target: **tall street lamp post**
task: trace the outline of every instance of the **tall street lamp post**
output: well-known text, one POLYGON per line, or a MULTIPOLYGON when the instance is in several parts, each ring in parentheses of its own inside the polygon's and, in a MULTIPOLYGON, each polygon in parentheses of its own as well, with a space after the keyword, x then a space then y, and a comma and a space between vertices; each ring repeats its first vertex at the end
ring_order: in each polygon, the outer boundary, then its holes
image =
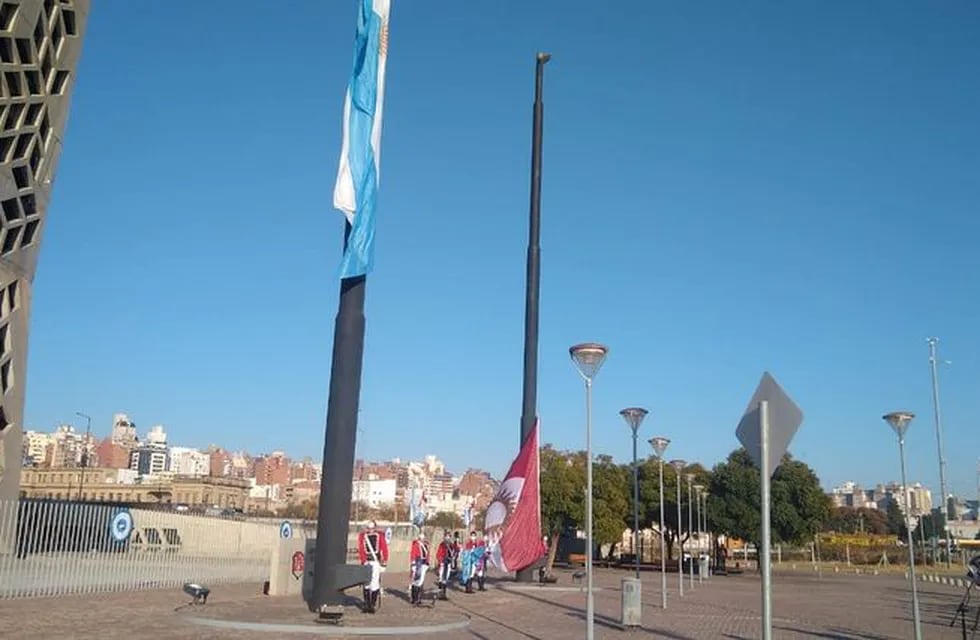
POLYGON ((676 459, 669 462, 675 471, 676 479, 677 521, 677 532, 676 530, 679 551, 678 558, 679 596, 684 597, 683 547, 682 530, 681 484, 681 473, 687 464, 684 460, 676 459))
POLYGON ((571 358, 585 381, 586 391, 586 453, 587 457, 586 518, 586 545, 587 603, 586 621, 587 627, 587 640, 593 640, 594 636, 593 554, 593 469, 592 442, 592 381, 600 369, 608 353, 608 347, 595 343, 584 343, 570 347, 569 351, 571 358))
POLYGON ((639 489, 638 478, 637 445, 638 430, 648 412, 645 408, 633 407, 621 410, 620 413, 632 431, 633 453, 633 532, 632 543, 635 560, 635 570, 636 578, 640 579, 640 557, 637 551, 639 535, 639 489))
MULTIPOLYGON (((693 482, 695 478, 694 473, 687 473, 686 477, 688 492, 688 533, 689 539, 693 537, 694 533, 693 522, 693 482)), ((690 587, 693 592, 694 586, 695 559, 694 555, 695 551, 692 543, 691 558, 689 565, 690 587)))
POLYGON ((899 411, 886 414, 883 418, 893 429, 898 437, 901 471, 902 490, 905 497, 904 512, 909 559, 909 573, 911 581, 914 633, 915 640, 922 640, 919 603, 916 581, 914 549, 908 501, 904 444, 904 437, 910 422, 915 416, 910 412, 899 411))
POLYGON ((667 605, 666 553, 664 525, 664 454, 670 442, 669 438, 661 437, 654 437, 649 442, 653 448, 659 464, 659 522, 660 544, 661 568, 661 592, 662 608, 666 609, 667 605))
MULTIPOLYGON (((948 525, 949 514, 948 503, 949 494, 947 493, 946 474, 946 463, 944 452, 940 405, 936 350, 939 339, 934 337, 926 339, 931 353, 929 357, 932 381, 932 392, 940 477, 940 488, 942 496, 942 511, 944 518, 944 523, 948 525)), ((951 567, 951 535, 947 525, 945 529, 946 553, 946 562, 947 568, 951 567)), ((949 364, 948 360, 943 363, 949 364)))
POLYGON ((704 486, 700 484, 695 484, 694 486, 696 501, 697 499, 697 511, 696 515, 697 523, 697 528, 699 564, 698 579, 699 584, 703 582, 704 577, 702 573, 700 564, 703 528, 702 527, 702 503, 704 486))
POLYGON ((86 419, 86 434, 82 449, 80 479, 78 493, 78 500, 82 501, 82 492, 85 480, 85 476, 89 458, 88 449, 91 431, 91 417, 81 412, 76 412, 76 415, 85 419, 86 419))

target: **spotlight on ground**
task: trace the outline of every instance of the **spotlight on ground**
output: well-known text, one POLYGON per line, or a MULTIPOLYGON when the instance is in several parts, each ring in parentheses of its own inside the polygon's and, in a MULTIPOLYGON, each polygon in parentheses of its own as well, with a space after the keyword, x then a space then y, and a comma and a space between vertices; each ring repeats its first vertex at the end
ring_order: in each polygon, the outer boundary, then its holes
POLYGON ((194 583, 186 583, 182 586, 185 593, 193 598, 192 604, 196 605, 199 604, 205 604, 210 593, 210 589, 202 585, 194 583))

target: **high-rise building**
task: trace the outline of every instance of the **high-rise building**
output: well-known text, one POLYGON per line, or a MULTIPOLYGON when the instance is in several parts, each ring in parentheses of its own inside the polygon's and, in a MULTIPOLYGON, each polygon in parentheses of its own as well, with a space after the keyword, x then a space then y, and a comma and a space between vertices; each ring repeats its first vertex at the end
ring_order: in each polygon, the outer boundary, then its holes
POLYGON ((89 8, 89 0, 1 0, 0 5, 0 174, 0 500, 19 496, 26 372, 26 353, 32 283, 38 259, 38 251, 69 111, 70 99, 89 8))
POLYGON ((142 476, 147 475, 156 476, 168 470, 169 466, 169 451, 167 445, 166 432, 160 424, 151 428, 146 437, 145 443, 132 451, 130 461, 130 468, 142 476))
POLYGON ((127 414, 123 413, 118 413, 113 415, 113 423, 110 436, 111 442, 130 449, 137 447, 138 439, 136 433, 136 424, 132 422, 127 414))
POLYGON ((210 455, 202 452, 196 449, 184 447, 171 447, 169 453, 169 471, 176 475, 183 476, 206 476, 210 475, 210 455))

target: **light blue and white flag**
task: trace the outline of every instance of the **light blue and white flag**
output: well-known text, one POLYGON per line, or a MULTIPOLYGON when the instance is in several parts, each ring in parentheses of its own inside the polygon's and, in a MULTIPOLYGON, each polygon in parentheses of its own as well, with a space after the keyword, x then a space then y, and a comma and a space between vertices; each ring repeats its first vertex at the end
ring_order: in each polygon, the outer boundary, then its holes
POLYGON ((359 0, 360 4, 355 42, 354 65, 344 104, 343 139, 338 173, 334 191, 334 207, 343 212, 351 226, 341 265, 341 279, 364 275, 372 271, 376 203, 379 177, 380 151, 390 0, 359 0))

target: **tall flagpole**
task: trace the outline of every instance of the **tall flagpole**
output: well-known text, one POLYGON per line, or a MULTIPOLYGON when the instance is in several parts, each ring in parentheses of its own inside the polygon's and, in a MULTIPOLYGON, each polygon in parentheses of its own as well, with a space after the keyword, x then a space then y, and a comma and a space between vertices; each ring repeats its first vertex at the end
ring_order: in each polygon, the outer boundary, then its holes
MULTIPOLYGON (((533 110, 532 151, 529 228, 526 274, 526 294, 522 408, 520 438, 521 447, 535 428, 537 415, 536 410, 539 310, 540 270, 540 221, 541 165, 543 125, 543 74, 544 66, 550 58, 550 54, 538 53, 536 60, 535 95, 533 110)), ((517 572, 517 579, 520 583, 533 581, 533 568, 526 568, 517 572)))
POLYGON ((368 565, 347 565, 347 549, 365 328, 364 306, 366 275, 371 270, 377 187, 377 171, 384 90, 384 74, 387 56, 389 0, 359 0, 354 63, 345 101, 342 146, 337 182, 334 189, 334 207, 344 212, 346 217, 338 310, 335 320, 333 349, 323 452, 315 547, 311 549, 313 574, 307 605, 321 620, 336 621, 343 615, 344 589, 369 583, 372 571, 368 565))

